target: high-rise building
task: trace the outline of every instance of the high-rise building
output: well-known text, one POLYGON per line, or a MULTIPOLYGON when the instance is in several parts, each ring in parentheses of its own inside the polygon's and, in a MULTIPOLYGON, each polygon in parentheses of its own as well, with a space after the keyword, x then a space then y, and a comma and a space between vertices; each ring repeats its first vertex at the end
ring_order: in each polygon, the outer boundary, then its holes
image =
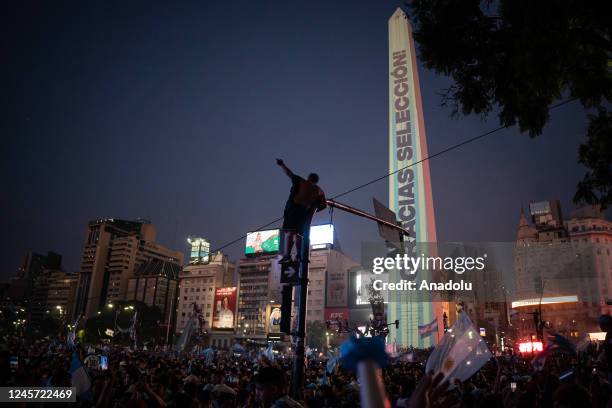
MULTIPOLYGON (((414 40, 411 26, 405 13, 399 7, 388 21, 389 52, 389 171, 395 174, 389 180, 389 208, 399 216, 402 226, 410 232, 407 242, 407 254, 415 253, 416 244, 436 243, 436 227, 434 213, 429 162, 424 160, 428 155, 427 145, 414 40)), ((428 292, 397 291, 389 295, 388 321, 400 320, 399 330, 392 329, 391 337, 396 339, 398 344, 409 345, 422 348, 432 346, 438 336, 420 337, 417 325, 429 324, 437 318, 439 334, 443 332, 442 315, 448 308, 447 304, 435 301, 428 292)))
POLYGON ((184 267, 179 276, 179 289, 177 307, 177 316, 176 333, 182 333, 194 310, 194 303, 198 307, 202 314, 204 321, 204 327, 201 329, 207 331, 207 334, 212 335, 211 331, 214 309, 215 292, 217 288, 230 287, 235 286, 235 264, 231 262, 227 256, 220 252, 212 254, 209 263, 193 264, 184 267))
POLYGON ((149 306, 154 306, 158 307, 162 315, 162 323, 166 328, 174 323, 179 276, 182 266, 176 262, 157 259, 149 259, 141 264, 134 274, 129 280, 127 294, 124 300, 133 300, 140 301, 149 306))
POLYGON ((44 269, 36 277, 29 304, 29 310, 32 322, 36 323, 46 314, 51 316, 59 320, 63 320, 72 315, 78 277, 76 273, 67 273, 59 269, 44 269))
MULTIPOLYGON (((247 235, 247 256, 238 263, 238 321, 236 329, 237 336, 257 341, 270 340, 278 340, 281 299, 280 268, 276 245, 265 246, 270 250, 254 254, 250 251, 250 240, 255 239, 256 233, 247 235)), ((311 226, 310 235, 311 251, 309 259, 308 286, 306 305, 306 324, 313 322, 324 322, 340 315, 348 317, 348 270, 358 264, 341 251, 332 224, 311 226)), ((294 304, 292 314, 297 313, 297 305, 294 304)), ((274 236, 275 232, 270 230, 270 235, 274 236)), ((300 289, 294 286, 294 299, 295 291, 300 289)))
POLYGON ((62 257, 60 254, 51 251, 44 255, 32 252, 27 253, 22 264, 18 270, 16 276, 12 281, 13 290, 11 291, 15 300, 20 300, 27 299, 33 296, 36 280, 41 273, 46 270, 60 270, 62 257))
POLYGON ((563 334, 576 337, 583 333, 598 331, 597 320, 600 314, 608 314, 611 310, 606 301, 612 298, 612 222, 606 219, 603 213, 593 207, 584 207, 573 212, 567 220, 562 219, 560 205, 546 205, 555 201, 530 204, 530 208, 534 225, 530 225, 523 212, 520 217, 514 256, 515 291, 512 304, 515 327, 518 327, 519 337, 527 338, 536 333, 533 315, 541 309, 542 317, 546 327, 563 334))
POLYGON ((183 252, 171 250, 154 242, 156 237, 155 227, 148 221, 140 219, 133 221, 114 219, 100 219, 89 222, 83 251, 75 309, 75 314, 82 315, 88 318, 96 314, 105 304, 129 298, 128 288, 128 281, 134 274, 141 264, 150 259, 158 259, 183 265, 183 252))
POLYGON ((260 341, 264 340, 271 331, 269 321, 272 311, 278 308, 281 302, 280 267, 277 254, 267 254, 254 257, 248 257, 240 260, 238 266, 238 308, 237 333, 243 337, 260 341))

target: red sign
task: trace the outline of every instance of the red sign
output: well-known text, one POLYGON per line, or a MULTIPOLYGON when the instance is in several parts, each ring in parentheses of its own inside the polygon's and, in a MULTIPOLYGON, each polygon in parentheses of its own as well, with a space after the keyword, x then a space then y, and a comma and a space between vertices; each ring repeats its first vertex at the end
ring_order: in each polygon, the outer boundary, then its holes
POLYGON ((343 322, 349 320, 349 309, 347 308, 327 308, 326 307, 324 316, 326 321, 329 320, 338 320, 343 322))
POLYGON ((525 342, 519 343, 519 351, 522 353, 531 353, 541 351, 543 351, 543 343, 538 341, 534 342, 525 342))
POLYGON ((235 325, 236 305, 237 287, 224 287, 215 289, 214 306, 212 324, 212 329, 225 330, 233 330, 235 325))

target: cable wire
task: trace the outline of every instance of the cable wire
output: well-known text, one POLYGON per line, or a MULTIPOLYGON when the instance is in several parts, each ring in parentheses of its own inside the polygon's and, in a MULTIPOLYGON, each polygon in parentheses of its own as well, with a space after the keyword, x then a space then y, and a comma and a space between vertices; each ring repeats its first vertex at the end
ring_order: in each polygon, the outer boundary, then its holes
MULTIPOLYGON (((486 137, 501 130, 514 126, 514 124, 507 124, 488 131, 456 144, 448 147, 428 156, 396 170, 357 186, 331 197, 331 201, 343 196, 344 196, 375 183, 385 179, 405 169, 412 167, 466 145, 486 137)), ((215 249, 212 253, 220 251, 225 248, 232 245, 246 237, 246 235, 243 235, 215 249)), ((578 98, 572 98, 550 106, 548 109, 549 113, 552 110, 570 103, 576 100, 578 98)), ((282 216, 263 225, 255 230, 250 231, 252 232, 259 231, 283 219, 282 216)))

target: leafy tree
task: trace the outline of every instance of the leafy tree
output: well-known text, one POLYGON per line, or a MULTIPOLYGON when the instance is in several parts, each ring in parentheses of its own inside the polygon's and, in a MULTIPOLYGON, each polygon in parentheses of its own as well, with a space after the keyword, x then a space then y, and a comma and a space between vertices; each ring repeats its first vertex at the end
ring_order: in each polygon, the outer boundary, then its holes
POLYGON ((325 323, 318 321, 312 321, 307 324, 306 330, 307 336, 307 345, 312 348, 322 349, 326 342, 326 334, 327 329, 325 323))
POLYGON ((604 111, 602 108, 597 115, 589 115, 590 122, 587 135, 587 143, 580 146, 579 153, 579 162, 584 165, 589 169, 581 182, 579 182, 576 197, 590 203, 596 203, 598 200, 605 204, 612 204, 612 180, 610 176, 612 159, 612 113, 604 111))
POLYGON ((420 50, 420 57, 427 68, 450 77, 454 83, 444 92, 442 103, 452 107, 452 115, 486 115, 498 109, 500 123, 505 126, 518 124, 521 131, 533 137, 540 135, 549 118, 549 107, 560 99, 578 99, 585 108, 596 108, 600 114, 590 116, 586 143, 579 147, 578 162, 587 167, 587 173, 578 186, 574 201, 606 206, 612 203, 612 150, 610 138, 612 131, 610 115, 606 108, 612 97, 612 77, 610 68, 612 52, 612 3, 608 1, 557 0, 553 1, 502 0, 498 2, 474 0, 410 0, 408 4, 415 25, 414 36, 420 50))
POLYGON ((88 319, 85 323, 85 330, 88 341, 95 342, 102 338, 108 338, 105 333, 107 329, 111 329, 115 331, 116 341, 130 342, 126 335, 122 335, 117 328, 128 329, 130 326, 135 312, 138 311, 138 323, 137 328, 139 335, 139 341, 148 341, 162 336, 160 329, 160 323, 162 316, 160 309, 156 306, 149 306, 142 302, 138 301, 122 301, 114 304, 112 308, 105 308, 98 314, 88 319))

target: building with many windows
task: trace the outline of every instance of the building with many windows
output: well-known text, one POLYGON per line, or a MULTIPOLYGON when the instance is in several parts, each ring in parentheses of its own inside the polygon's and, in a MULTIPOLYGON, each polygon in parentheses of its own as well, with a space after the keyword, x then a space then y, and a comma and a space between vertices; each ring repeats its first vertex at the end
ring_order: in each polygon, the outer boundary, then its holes
POLYGON ((277 254, 268 254, 255 257, 249 257, 241 259, 238 266, 238 317, 236 331, 237 336, 256 341, 264 341, 270 332, 268 319, 274 309, 279 308, 281 300, 280 267, 277 254))
POLYGON ((215 333, 211 332, 214 309, 215 291, 218 288, 235 286, 235 264, 230 261, 227 256, 220 252, 211 255, 210 262, 206 264, 191 264, 183 268, 179 275, 179 289, 177 307, 177 314, 176 333, 182 333, 186 325, 194 311, 194 305, 201 311, 203 319, 204 325, 202 329, 216 344, 216 338, 215 333))
POLYGON ((17 271, 16 275, 12 280, 11 284, 12 288, 11 295, 13 299, 18 301, 31 298, 34 294, 37 279, 44 271, 55 270, 61 270, 61 264, 62 256, 57 253, 49 251, 46 255, 30 252, 27 253, 22 264, 17 271))
POLYGON ((100 219, 89 222, 82 257, 75 309, 75 314, 83 315, 88 318, 94 315, 106 304, 127 299, 132 297, 128 290, 128 282, 142 264, 148 260, 155 259, 183 265, 183 252, 171 250, 159 244, 155 243, 156 233, 154 226, 148 221, 140 219, 132 221, 113 219, 100 219))
POLYGON ((612 224, 598 208, 590 206, 581 208, 573 212, 568 219, 563 220, 559 205, 548 205, 544 202, 531 206, 533 226, 529 224, 523 212, 520 218, 514 255, 515 286, 512 304, 513 322, 520 338, 528 338, 536 334, 534 314, 541 309, 544 327, 568 336, 577 337, 585 333, 599 331, 597 320, 600 314, 609 314, 612 310, 607 303, 612 297, 612 224))
POLYGON ((134 276, 129 279, 126 300, 133 300, 140 301, 149 306, 155 306, 159 308, 163 317, 162 325, 166 326, 174 324, 174 320, 176 305, 179 276, 182 267, 179 263, 157 259, 149 259, 141 264, 134 274, 134 276))
POLYGON ((39 273, 35 280, 31 300, 29 304, 29 311, 33 322, 40 321, 45 314, 64 322, 72 313, 76 291, 78 276, 74 273, 67 273, 59 269, 45 269, 39 273))
MULTIPOLYGON (((330 319, 330 316, 334 313, 342 313, 342 310, 348 310, 348 275, 350 270, 359 264, 331 244, 319 249, 311 249, 309 271, 309 282, 307 302, 306 322, 323 322, 330 319)), ((348 318, 348 312, 345 312, 345 318, 348 318)))

